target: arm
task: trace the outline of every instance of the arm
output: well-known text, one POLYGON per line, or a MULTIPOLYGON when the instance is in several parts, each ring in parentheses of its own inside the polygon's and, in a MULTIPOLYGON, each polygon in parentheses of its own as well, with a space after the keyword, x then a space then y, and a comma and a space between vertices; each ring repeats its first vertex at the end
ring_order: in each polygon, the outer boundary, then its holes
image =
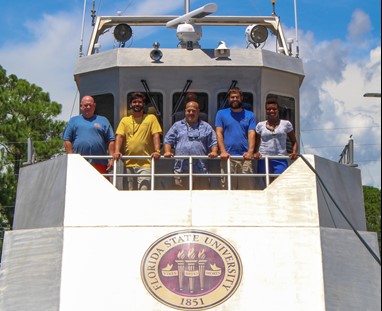
POLYGON ((292 143, 293 147, 292 148, 292 152, 289 156, 289 158, 293 160, 297 158, 298 154, 298 145, 296 137, 294 131, 292 131, 287 134, 288 136, 288 137, 292 143))
POLYGON ((213 129, 213 128, 209 126, 211 131, 209 135, 208 136, 208 144, 207 149, 209 146, 210 152, 207 154, 209 158, 214 158, 218 157, 218 149, 219 151, 218 145, 216 133, 213 129))
POLYGON ((248 133, 248 150, 247 152, 243 154, 244 159, 246 160, 250 160, 253 158, 255 146, 256 134, 255 130, 249 130, 248 133))
POLYGON ((108 151, 109 155, 113 155, 115 152, 115 141, 110 141, 108 145, 108 151))
POLYGON ((171 149, 171 145, 166 143, 165 145, 164 143, 164 157, 172 157, 173 155, 173 153, 171 151, 172 147, 171 149))
POLYGON ((260 155, 259 150, 261 139, 261 137, 259 133, 256 133, 255 141, 254 158, 256 159, 260 159, 261 157, 261 153, 260 155))
POLYGON ((122 156, 121 149, 123 142, 124 136, 120 134, 117 134, 116 137, 114 148, 113 156, 114 160, 116 160, 120 158, 122 156))
MULTIPOLYGON (((109 155, 113 156, 115 152, 115 141, 113 140, 108 143, 108 151, 109 155)), ((113 157, 112 159, 109 159, 107 167, 107 170, 111 169, 112 165, 113 166, 114 161, 113 157)))
POLYGON ((218 146, 221 152, 221 154, 220 155, 222 159, 228 159, 230 155, 227 152, 224 143, 224 139, 223 128, 221 127, 216 127, 216 134, 217 138, 218 146))
POLYGON ((65 140, 64 143, 64 147, 67 154, 72 154, 73 152, 73 145, 71 141, 69 141, 65 140))
POLYGON ((176 141, 175 128, 178 124, 179 123, 175 123, 168 131, 164 138, 164 147, 163 145, 164 153, 164 157, 168 157, 166 158, 173 157, 176 150, 172 151, 173 147, 175 149, 176 141))
POLYGON ((160 133, 155 133, 151 136, 153 137, 153 142, 155 150, 150 156, 156 159, 160 158, 160 133))
POLYGON ((218 155, 218 146, 216 145, 217 146, 213 146, 211 149, 211 151, 208 155, 208 157, 212 158, 216 158, 218 155))

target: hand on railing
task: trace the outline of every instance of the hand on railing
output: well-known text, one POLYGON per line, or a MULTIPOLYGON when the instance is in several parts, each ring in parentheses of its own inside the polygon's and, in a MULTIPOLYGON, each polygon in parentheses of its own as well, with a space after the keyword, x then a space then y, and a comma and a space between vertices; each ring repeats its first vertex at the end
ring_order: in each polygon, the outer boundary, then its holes
POLYGON ((254 156, 254 155, 252 151, 247 151, 249 152, 246 152, 243 154, 243 158, 246 160, 252 160, 254 156))
POLYGON ((166 158, 171 158, 175 155, 173 153, 169 151, 170 152, 165 152, 163 156, 166 158))
POLYGON ((159 151, 154 151, 151 155, 152 158, 154 159, 158 159, 162 156, 161 155, 159 151))
POLYGON ((208 152, 208 157, 211 158, 217 158, 218 157, 218 153, 213 151, 209 153, 208 152))
POLYGON ((230 154, 228 152, 224 151, 225 152, 222 151, 220 155, 220 158, 223 160, 227 160, 230 156, 230 154))
POLYGON ((120 152, 116 152, 111 156, 113 156, 113 160, 117 160, 122 157, 122 153, 120 152))
POLYGON ((293 152, 289 154, 289 158, 292 160, 293 160, 297 159, 299 155, 298 154, 298 153, 293 152))

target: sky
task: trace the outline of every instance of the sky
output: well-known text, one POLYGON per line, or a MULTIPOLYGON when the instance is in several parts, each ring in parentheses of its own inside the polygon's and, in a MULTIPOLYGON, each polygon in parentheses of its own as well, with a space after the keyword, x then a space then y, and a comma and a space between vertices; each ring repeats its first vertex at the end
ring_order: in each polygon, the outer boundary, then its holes
MULTIPOLYGON (((381 189, 381 98, 362 96, 366 93, 381 93, 381 2, 377 0, 323 0, 319 1, 305 0, 278 0, 275 5, 275 12, 280 18, 287 37, 294 39, 294 54, 297 41, 299 48, 299 57, 303 60, 305 76, 301 89, 301 130, 300 153, 313 154, 338 162, 341 152, 351 136, 354 141, 355 152, 354 159, 361 171, 363 184, 381 189), (295 8, 296 3, 297 19, 294 14, 295 8)), ((63 108, 60 119, 67 121, 71 116, 78 114, 78 100, 73 75, 75 62, 78 58, 81 42, 85 52, 91 31, 91 9, 94 2, 97 15, 116 15, 118 11, 123 15, 169 15, 178 16, 184 14, 184 0, 94 0, 42 0, 36 1, 24 0, 12 1, 0 0, 0 10, 2 17, 2 30, 0 34, 0 65, 7 71, 7 75, 14 74, 20 79, 25 79, 49 93, 51 100, 62 104, 63 108), (85 17, 83 25, 83 10, 85 6, 85 17)), ((218 9, 213 15, 269 16, 272 12, 271 0, 254 0, 242 1, 216 0, 218 9)), ((149 28, 143 32, 134 32, 132 47, 151 47, 154 41, 159 41, 162 48, 175 47, 178 42, 175 31, 171 29, 149 28)), ((203 29, 202 48, 215 48, 218 41, 223 40, 231 48, 246 46, 243 29, 219 31, 213 28, 207 30, 203 29)), ((213 1, 191 0, 191 11, 213 1)))

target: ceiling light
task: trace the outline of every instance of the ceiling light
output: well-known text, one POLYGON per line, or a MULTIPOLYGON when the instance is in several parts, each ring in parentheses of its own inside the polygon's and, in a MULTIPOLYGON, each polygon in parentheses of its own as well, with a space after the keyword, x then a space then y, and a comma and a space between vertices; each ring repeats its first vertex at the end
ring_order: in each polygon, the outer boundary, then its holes
POLYGON ((266 41, 268 37, 268 31, 266 27, 262 25, 250 25, 252 26, 248 26, 245 32, 247 42, 254 44, 256 48, 257 47, 262 43, 266 41))
POLYGON ((124 43, 130 39, 132 35, 132 30, 130 26, 126 24, 120 24, 116 26, 114 30, 114 36, 117 41, 122 43, 124 47, 124 43))

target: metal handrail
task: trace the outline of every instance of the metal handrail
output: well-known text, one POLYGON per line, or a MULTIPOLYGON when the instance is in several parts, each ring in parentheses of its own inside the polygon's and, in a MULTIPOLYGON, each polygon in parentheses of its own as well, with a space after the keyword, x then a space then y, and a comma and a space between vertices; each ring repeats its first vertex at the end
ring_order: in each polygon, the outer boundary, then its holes
MULTIPOLYGON (((174 156, 170 158, 161 156, 159 159, 152 161, 151 170, 150 174, 138 174, 142 177, 151 177, 151 191, 154 191, 155 187, 155 177, 175 177, 173 176, 189 177, 189 190, 193 190, 192 185, 193 177, 227 177, 227 190, 232 190, 231 185, 231 177, 265 177, 266 183, 266 188, 270 183, 270 178, 279 176, 281 174, 269 174, 269 159, 289 159, 289 156, 273 156, 263 155, 261 160, 265 159, 265 173, 243 174, 231 174, 230 165, 230 160, 244 160, 242 156, 232 156, 226 160, 222 160, 227 162, 227 173, 193 173, 193 160, 200 159, 218 160, 222 161, 220 157, 212 159, 207 156, 195 155, 192 156, 174 156), (157 161, 170 160, 176 160, 179 159, 188 159, 190 172, 180 173, 156 173, 157 161)), ((106 177, 112 177, 112 183, 116 188, 117 177, 128 177, 137 176, 137 174, 125 173, 117 173, 117 165, 113 165, 113 170, 110 174, 101 174, 106 177)), ((119 160, 136 159, 151 159, 151 156, 122 156, 119 160)), ((86 159, 112 159, 112 156, 82 156, 86 159)), ((250 161, 258 161, 253 159, 250 161)))

